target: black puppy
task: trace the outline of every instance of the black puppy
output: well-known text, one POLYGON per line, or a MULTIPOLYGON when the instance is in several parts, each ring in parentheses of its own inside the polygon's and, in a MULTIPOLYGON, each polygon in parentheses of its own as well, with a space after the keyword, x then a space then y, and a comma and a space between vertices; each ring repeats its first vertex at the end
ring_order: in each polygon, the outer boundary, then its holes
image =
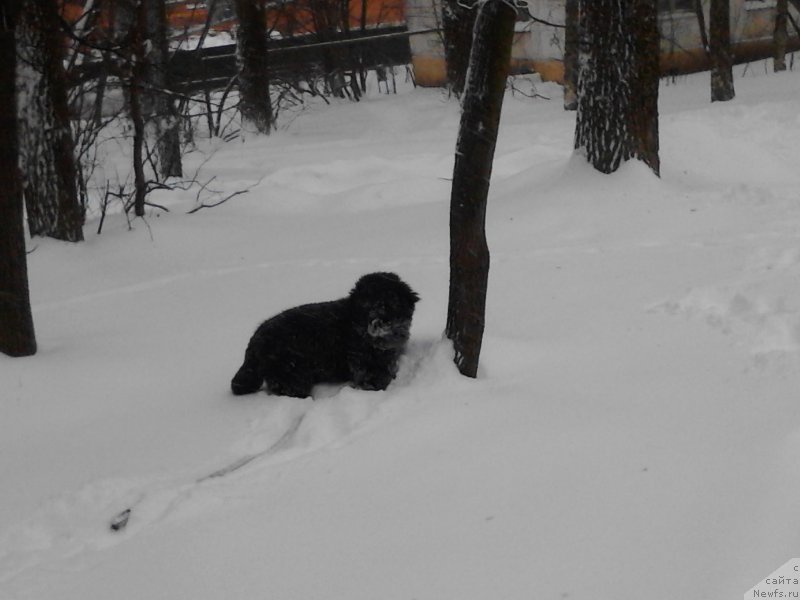
POLYGON ((304 305, 286 310, 262 323, 252 336, 246 349, 244 362, 232 380, 230 389, 237 395, 257 392, 266 381, 267 393, 298 397, 310 396, 314 384, 349 382, 361 389, 384 390, 396 376, 399 359, 407 343, 415 303, 419 300, 418 295, 394 273, 377 272, 361 277, 347 297, 333 301, 304 305))

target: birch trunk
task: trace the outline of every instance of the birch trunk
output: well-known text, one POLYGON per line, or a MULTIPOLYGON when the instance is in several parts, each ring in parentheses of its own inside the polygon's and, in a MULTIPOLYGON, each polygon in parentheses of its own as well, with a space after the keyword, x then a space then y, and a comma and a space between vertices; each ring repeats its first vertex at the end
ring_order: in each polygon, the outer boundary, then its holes
POLYGON ((578 88, 578 112, 576 122, 575 146, 599 172, 608 173, 616 171, 622 162, 635 158, 644 162, 658 175, 660 169, 658 128, 659 40, 657 21, 656 0, 584 0, 581 7, 580 34, 580 70, 578 88))
POLYGON ((77 184, 78 170, 71 131, 63 57, 62 38, 56 34, 60 26, 57 0, 27 0, 22 6, 17 27, 17 44, 18 52, 17 87, 19 99, 19 125, 20 163, 23 175, 23 187, 30 234, 34 236, 47 236, 71 242, 83 241, 84 211, 79 199, 77 184))
POLYGON ((273 113, 270 95, 267 48, 266 12, 263 0, 235 0, 235 7, 239 23, 237 43, 237 56, 240 97, 240 111, 244 122, 260 133, 269 134, 273 126, 273 113))
POLYGON ((149 116, 153 126, 158 158, 159 171, 162 177, 182 177, 180 142, 180 123, 174 100, 170 94, 168 72, 169 60, 168 33, 165 0, 144 0, 145 4, 147 29, 146 33, 148 51, 146 56, 149 101, 150 107, 149 116))

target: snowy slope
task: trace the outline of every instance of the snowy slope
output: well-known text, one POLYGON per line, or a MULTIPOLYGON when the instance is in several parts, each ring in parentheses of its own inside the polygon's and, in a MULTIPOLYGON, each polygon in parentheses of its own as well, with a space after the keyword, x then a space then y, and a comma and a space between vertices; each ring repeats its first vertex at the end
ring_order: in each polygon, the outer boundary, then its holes
MULTIPOLYGON (((507 599, 719 599, 737 597, 800 550, 800 203, 796 145, 800 135, 800 74, 769 75, 751 66, 732 103, 709 105, 707 75, 695 76, 661 87, 661 180, 636 163, 604 177, 570 154, 575 115, 561 111, 557 87, 538 86, 552 101, 507 96, 492 183, 487 229, 492 257, 486 336, 479 380, 460 378, 441 335, 446 311, 449 185, 459 110, 436 91, 406 89, 397 96, 372 94, 365 102, 309 109, 274 136, 219 145, 202 172, 224 191, 254 188, 216 208, 185 215, 195 204, 195 191, 156 197, 172 210, 128 227, 120 216, 80 247, 34 239, 29 268, 40 353, 29 359, 0 358, 0 470, 4 482, 0 507, 0 598, 5 600, 270 598, 282 600, 507 599), (227 388, 253 327, 264 318, 291 305, 343 296, 360 274, 394 269, 422 296, 398 380, 385 393, 321 386, 314 401, 257 395, 233 399, 227 388), (226 477, 197 480, 254 452, 264 455, 226 477), (111 533, 108 520, 128 505, 134 508, 126 530, 111 533)), ((189 157, 199 166, 210 146, 189 157)))

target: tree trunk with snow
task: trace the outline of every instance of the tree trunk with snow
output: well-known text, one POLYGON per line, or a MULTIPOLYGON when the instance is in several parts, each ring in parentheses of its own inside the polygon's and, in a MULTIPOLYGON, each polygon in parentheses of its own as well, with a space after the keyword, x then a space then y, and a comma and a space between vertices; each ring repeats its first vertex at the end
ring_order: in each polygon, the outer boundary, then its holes
POLYGON ((710 0, 709 25, 710 33, 709 37, 711 65, 710 85, 711 91, 711 101, 728 101, 735 97, 732 69, 733 63, 730 40, 730 0, 710 0))
POLYGON ((23 185, 30 235, 47 236, 72 242, 83 241, 84 210, 80 202, 77 186, 78 174, 68 108, 66 79, 63 64, 63 40, 59 34, 60 28, 59 7, 56 0, 26 0, 22 5, 17 26, 18 62, 18 86, 20 127, 19 134, 23 185))
POLYGON ((777 0, 776 6, 773 42, 774 42, 774 72, 778 72, 786 70, 786 64, 785 57, 787 48, 788 36, 787 28, 788 14, 788 0, 777 0))
POLYGON ((0 103, 0 351, 11 356, 28 356, 36 353, 36 344, 30 303, 27 270, 23 216, 23 201, 18 160, 18 132, 16 108, 16 87, 15 82, 17 58, 15 32, 19 9, 18 0, 0 0, 0 103))
POLYGON ((178 112, 173 99, 169 92, 168 70, 169 60, 168 33, 165 0, 143 0, 146 25, 146 54, 149 104, 148 111, 153 126, 158 158, 158 167, 162 177, 182 177, 180 141, 180 124, 178 112))
POLYGON ((575 146, 597 170, 607 174, 616 171, 622 162, 634 158, 645 162, 655 173, 659 174, 658 99, 659 73, 659 37, 657 22, 656 0, 584 0, 581 5, 580 31, 580 69, 578 87, 578 111, 576 123, 575 146))
POLYGON ((464 91, 473 40, 473 32, 476 15, 475 0, 442 0, 442 29, 448 89, 455 97, 460 98, 464 91))
POLYGON ((269 134, 273 127, 273 113, 270 92, 267 49, 266 10, 264 0, 235 0, 235 8, 239 22, 237 38, 237 51, 238 79, 240 95, 240 110, 243 122, 261 133, 269 134))
POLYGON ((485 307, 489 267, 489 253, 485 233, 485 214, 494 154, 505 87, 510 61, 516 11, 503 0, 484 0, 478 10, 475 26, 456 151, 450 206, 450 280, 446 335, 454 343, 455 361, 461 373, 470 377, 476 377, 485 321, 485 307))
POLYGON ((563 62, 564 66, 564 96, 563 101, 565 110, 572 111, 577 110, 577 82, 579 71, 578 51, 579 34, 578 36, 579 0, 566 0, 565 7, 565 34, 563 62))

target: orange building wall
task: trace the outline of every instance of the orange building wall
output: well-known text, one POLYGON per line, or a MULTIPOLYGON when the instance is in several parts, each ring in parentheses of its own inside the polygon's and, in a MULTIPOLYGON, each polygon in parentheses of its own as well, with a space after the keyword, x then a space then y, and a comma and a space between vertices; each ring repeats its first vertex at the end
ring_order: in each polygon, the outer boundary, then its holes
MULTIPOLYGON (((316 28, 313 8, 319 10, 320 2, 312 0, 295 0, 295 2, 289 3, 268 12, 268 27, 286 36, 297 34, 315 33, 316 28)), ((403 23, 405 19, 405 10, 403 0, 366 0, 366 25, 371 28, 380 25, 403 23)), ((362 0, 349 0, 349 17, 348 22, 349 28, 355 30, 361 28, 362 8, 362 0)), ((339 19, 338 7, 331 2, 330 23, 327 28, 334 29, 343 29, 339 19)))
MULTIPOLYGON (((311 0, 297 0, 282 6, 280 10, 268 10, 268 27, 285 35, 313 33, 315 29, 311 0)), ((405 23, 405 7, 404 0, 366 0, 366 23, 367 27, 389 24, 405 23)), ((179 30, 205 25, 208 15, 207 8, 198 6, 196 1, 170 3, 167 7, 167 18, 172 28, 179 30)), ((62 7, 63 15, 68 22, 76 22, 84 13, 84 0, 64 0, 62 7)), ((361 25, 362 7, 362 0, 349 0, 349 25, 351 29, 359 29, 361 25)), ((235 19, 220 23, 213 28, 231 30, 236 24, 235 19)), ((338 2, 329 0, 332 9, 338 11, 338 2)), ((104 15, 102 21, 106 26, 109 21, 108 15, 104 15)), ((322 6, 320 0, 314 0, 313 6, 322 6)))

